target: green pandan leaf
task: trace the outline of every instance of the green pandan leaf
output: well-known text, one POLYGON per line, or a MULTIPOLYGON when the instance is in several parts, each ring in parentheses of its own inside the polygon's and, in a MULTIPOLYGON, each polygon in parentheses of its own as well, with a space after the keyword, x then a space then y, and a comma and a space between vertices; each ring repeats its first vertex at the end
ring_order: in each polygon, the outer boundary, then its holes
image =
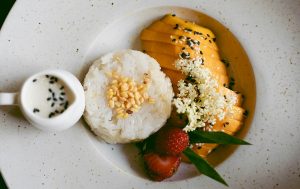
POLYGON ((225 182, 225 181, 211 165, 205 160, 194 152, 194 151, 189 148, 188 148, 183 151, 183 152, 186 157, 195 165, 198 171, 207 176, 227 186, 229 185, 225 182))
POLYGON ((218 132, 212 131, 206 131, 196 130, 188 133, 189 134, 190 142, 191 144, 196 143, 207 143, 226 144, 245 145, 251 145, 251 144, 247 142, 230 135, 226 133, 217 131, 218 132))

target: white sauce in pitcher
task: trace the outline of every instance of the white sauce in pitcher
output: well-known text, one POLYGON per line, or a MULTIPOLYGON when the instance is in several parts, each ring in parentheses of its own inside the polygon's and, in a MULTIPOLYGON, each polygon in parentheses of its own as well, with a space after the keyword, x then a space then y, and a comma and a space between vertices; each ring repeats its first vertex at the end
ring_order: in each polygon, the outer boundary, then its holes
POLYGON ((43 75, 33 79, 31 83, 28 85, 25 93, 27 101, 26 106, 30 108, 33 113, 45 118, 52 118, 61 114, 67 109, 74 99, 72 94, 65 84, 58 78, 54 76, 50 75, 43 75))

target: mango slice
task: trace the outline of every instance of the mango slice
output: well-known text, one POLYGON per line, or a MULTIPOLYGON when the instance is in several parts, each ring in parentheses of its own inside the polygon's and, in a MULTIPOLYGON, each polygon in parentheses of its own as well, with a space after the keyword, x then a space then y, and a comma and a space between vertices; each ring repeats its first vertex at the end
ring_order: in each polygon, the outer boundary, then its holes
POLYGON ((213 45, 205 42, 207 41, 200 37, 186 37, 178 35, 158 32, 157 31, 153 31, 149 29, 144 29, 141 33, 140 38, 141 40, 148 41, 154 41, 159 42, 166 43, 182 47, 186 47, 186 48, 190 47, 188 45, 200 46, 199 47, 200 49, 204 51, 208 48, 209 49, 213 51, 217 51, 213 45))
POLYGON ((202 33, 203 35, 208 37, 212 39, 216 37, 215 36, 214 33, 210 30, 206 28, 200 26, 192 22, 187 21, 180 18, 176 16, 169 14, 168 14, 162 18, 161 21, 167 24, 171 25, 175 27, 177 23, 180 26, 178 27, 183 27, 183 29, 191 29, 193 33, 193 31, 196 31, 202 33))
POLYGON ((204 44, 211 47, 216 50, 218 50, 216 43, 212 42, 210 42, 206 36, 196 35, 193 33, 184 32, 183 30, 177 30, 171 25, 169 25, 161 21, 157 21, 153 23, 148 27, 146 28, 152 31, 161 32, 159 33, 164 33, 172 35, 183 36, 189 37, 192 39, 200 41, 204 44))
MULTIPOLYGON (((179 58, 182 57, 187 57, 192 58, 201 57, 200 51, 193 50, 189 48, 179 47, 181 46, 176 46, 171 44, 158 42, 152 41, 146 41, 142 40, 142 44, 143 48, 146 52, 155 52, 172 56, 179 58)), ((203 49, 203 54, 202 56, 204 60, 204 64, 205 64, 207 59, 220 59, 219 54, 215 51, 213 51, 207 48, 205 53, 203 49)))

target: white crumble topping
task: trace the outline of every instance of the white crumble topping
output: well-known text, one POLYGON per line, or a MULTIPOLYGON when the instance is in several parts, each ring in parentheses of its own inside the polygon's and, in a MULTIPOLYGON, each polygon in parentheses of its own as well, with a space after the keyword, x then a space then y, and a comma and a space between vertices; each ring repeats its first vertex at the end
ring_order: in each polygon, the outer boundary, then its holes
POLYGON ((184 73, 189 79, 183 80, 178 81, 178 88, 179 92, 173 102, 177 109, 178 113, 186 114, 188 118, 189 122, 183 130, 187 132, 195 130, 197 128, 203 128, 207 123, 213 125, 215 124, 217 119, 223 120, 225 115, 225 111, 230 111, 232 107, 236 102, 236 98, 233 96, 224 96, 218 93, 218 83, 213 77, 211 73, 208 69, 203 66, 203 60, 199 58, 190 60, 186 59, 178 59, 175 63, 176 68, 184 73))

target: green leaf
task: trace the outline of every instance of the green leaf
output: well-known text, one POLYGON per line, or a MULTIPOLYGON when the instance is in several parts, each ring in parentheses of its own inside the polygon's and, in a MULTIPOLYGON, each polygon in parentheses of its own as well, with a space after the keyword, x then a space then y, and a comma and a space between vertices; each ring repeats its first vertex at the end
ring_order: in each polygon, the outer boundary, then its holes
POLYGON ((217 172, 208 162, 198 155, 192 150, 190 148, 186 148, 183 152, 186 156, 196 167, 198 171, 207 176, 227 186, 229 185, 225 182, 225 181, 217 172))
POLYGON ((223 132, 206 131, 196 130, 195 130, 188 133, 189 135, 190 142, 191 144, 196 143, 206 143, 225 144, 246 145, 251 145, 251 144, 243 140, 237 138, 228 134, 223 132))

